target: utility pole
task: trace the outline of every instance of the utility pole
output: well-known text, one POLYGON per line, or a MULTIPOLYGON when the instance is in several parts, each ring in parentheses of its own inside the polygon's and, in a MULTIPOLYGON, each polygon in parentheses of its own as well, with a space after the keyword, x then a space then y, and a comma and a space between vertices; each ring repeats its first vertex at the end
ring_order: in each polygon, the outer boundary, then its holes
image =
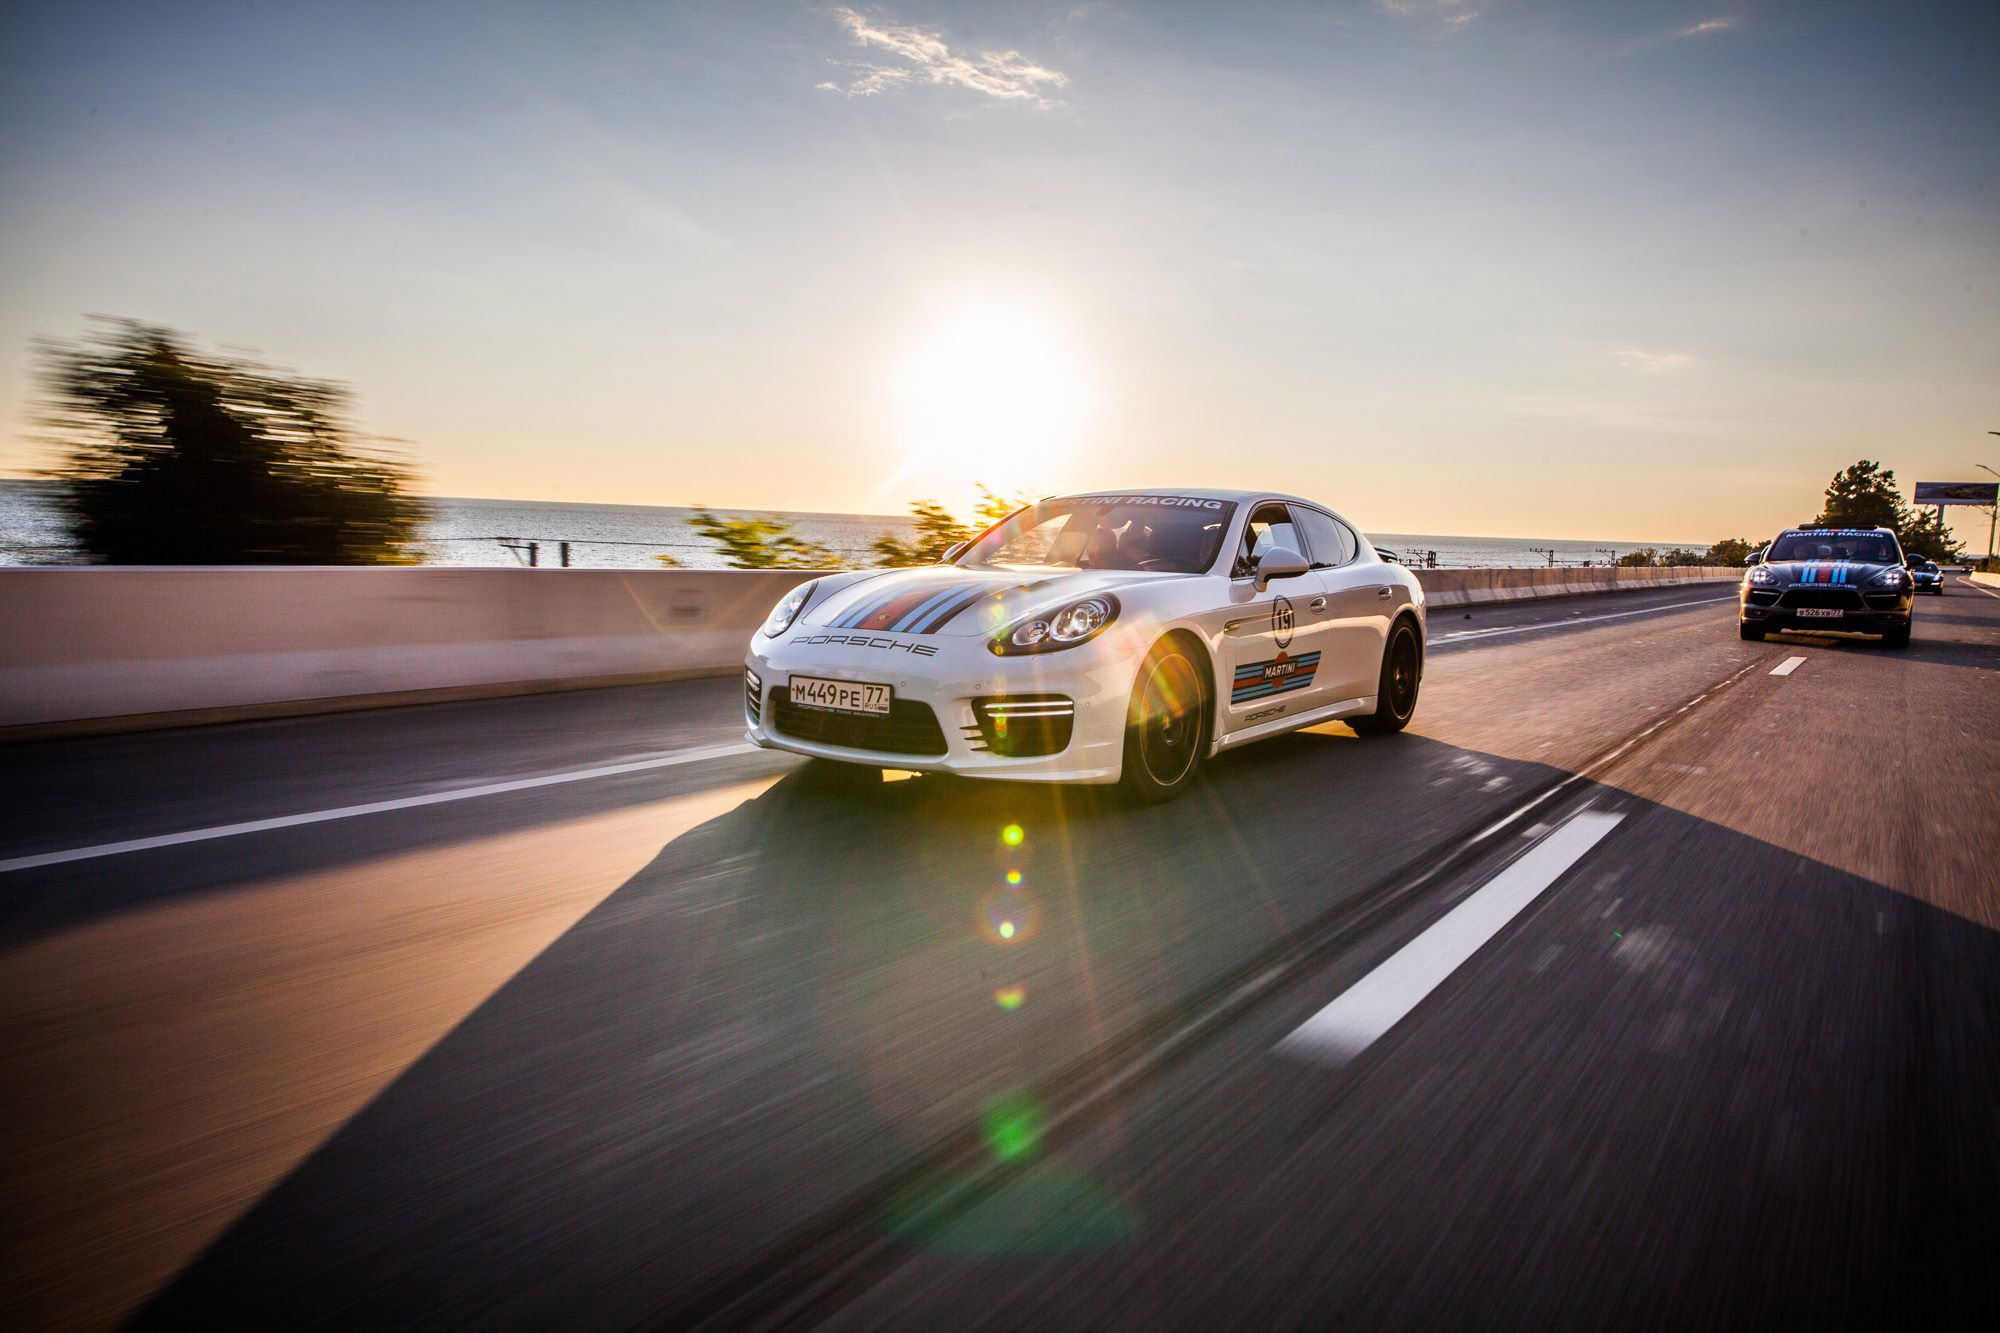
POLYGON ((1529 548, 1532 552, 1546 556, 1549 567, 1554 567, 1556 563, 1556 551, 1551 548, 1529 548))
POLYGON ((1615 567, 1617 563, 1618 553, 1615 548, 1596 548, 1596 553, 1602 554, 1607 557, 1606 564, 1615 567))
MULTIPOLYGON (((1996 523, 2000 521, 2000 503, 1989 508, 1989 547, 1986 560, 1989 565, 1995 560, 1995 539, 1996 523)), ((1981 469, 2000 477, 2000 472, 1983 464, 1975 464, 1981 469)), ((1988 431, 1989 435, 2000 436, 2000 431, 1988 431)))

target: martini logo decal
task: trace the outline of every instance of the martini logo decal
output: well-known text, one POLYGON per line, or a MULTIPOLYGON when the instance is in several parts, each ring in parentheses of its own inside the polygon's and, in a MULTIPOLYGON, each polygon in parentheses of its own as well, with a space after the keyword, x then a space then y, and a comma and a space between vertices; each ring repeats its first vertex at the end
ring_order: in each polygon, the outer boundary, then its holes
POLYGON ((1318 652, 1303 653, 1295 657, 1281 651, 1274 659, 1243 664, 1236 667, 1232 684, 1231 703, 1237 704, 1307 688, 1314 677, 1320 656, 1318 652))

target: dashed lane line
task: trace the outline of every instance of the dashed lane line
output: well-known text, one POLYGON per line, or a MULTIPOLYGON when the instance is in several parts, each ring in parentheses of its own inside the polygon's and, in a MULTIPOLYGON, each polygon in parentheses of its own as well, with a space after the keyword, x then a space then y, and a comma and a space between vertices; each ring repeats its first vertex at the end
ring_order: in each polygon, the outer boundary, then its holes
POLYGON ((1324 1064, 1342 1064, 1352 1060, 1390 1030, 1609 833, 1625 817, 1618 813, 1583 811, 1544 837, 1540 842, 1279 1043, 1277 1052, 1324 1064))
POLYGON ((1774 668, 1768 674, 1781 677, 1789 675, 1806 662, 1806 658, 1802 656, 1791 656, 1774 668))

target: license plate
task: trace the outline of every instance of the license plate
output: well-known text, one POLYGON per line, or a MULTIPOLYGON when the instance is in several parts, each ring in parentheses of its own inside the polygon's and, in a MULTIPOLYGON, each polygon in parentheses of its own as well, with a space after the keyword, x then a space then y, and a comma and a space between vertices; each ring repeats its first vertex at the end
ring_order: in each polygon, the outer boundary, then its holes
POLYGON ((1793 613, 1802 618, 1824 618, 1835 619, 1844 617, 1844 610, 1837 608, 1799 608, 1793 613))
POLYGON ((795 676, 789 678, 790 699, 794 704, 829 711, 864 714, 887 714, 891 712, 893 692, 889 685, 795 676))

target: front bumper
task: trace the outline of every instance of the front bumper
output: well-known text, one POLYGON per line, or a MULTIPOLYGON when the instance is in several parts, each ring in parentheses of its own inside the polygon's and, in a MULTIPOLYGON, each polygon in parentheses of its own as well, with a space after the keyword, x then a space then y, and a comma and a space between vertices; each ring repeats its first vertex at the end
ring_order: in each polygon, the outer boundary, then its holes
POLYGON ((1914 587, 1902 591, 1853 589, 1838 594, 1822 585, 1795 585, 1790 587, 1762 588, 1745 585, 1739 589, 1739 622, 1769 629, 1821 632, 1880 633, 1911 625, 1914 587), (1838 610, 1838 616, 1802 614, 1814 610, 1838 610), (1800 604, 1817 601, 1818 606, 1800 604))
POLYGON ((1137 664, 1114 629, 1079 647, 1044 654, 1003 658, 989 652, 984 638, 861 633, 801 626, 776 639, 754 638, 745 666, 760 682, 754 704, 746 686, 746 738, 756 745, 800 754, 896 769, 1037 782, 1110 783, 1121 774, 1126 716, 1137 664), (897 741, 930 735, 909 705, 917 705, 934 715, 944 752, 928 754, 839 744, 787 733, 780 695, 793 675, 889 685, 900 711, 897 741), (1015 758, 992 752, 972 706, 976 699, 1060 696, 1073 702, 1073 720, 1067 745, 1055 754, 1015 758), (913 654, 913 643, 932 650, 927 656, 913 654))

